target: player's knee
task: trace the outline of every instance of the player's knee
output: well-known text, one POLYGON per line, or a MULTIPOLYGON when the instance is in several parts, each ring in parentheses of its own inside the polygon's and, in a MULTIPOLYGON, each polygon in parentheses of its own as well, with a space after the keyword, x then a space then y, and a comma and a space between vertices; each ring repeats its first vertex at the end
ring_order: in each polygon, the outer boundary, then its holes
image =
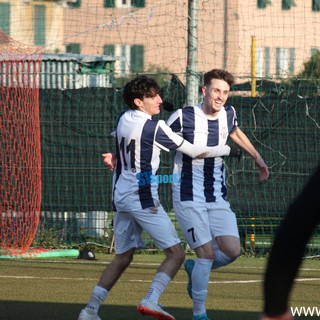
POLYGON ((232 252, 232 254, 230 256, 231 262, 235 261, 240 255, 240 252, 242 251, 238 251, 236 252, 232 252))
POLYGON ((128 266, 133 260, 133 255, 129 256, 128 256, 125 262, 128 266))
POLYGON ((171 259, 176 261, 177 264, 182 265, 185 259, 185 253, 180 245, 176 245, 170 248, 165 250, 166 254, 167 257, 171 259))
POLYGON ((224 251, 220 250, 216 250, 215 253, 215 258, 212 264, 212 269, 216 269, 227 265, 231 263, 239 257, 239 251, 235 250, 229 250, 231 249, 224 251))
POLYGON ((120 268, 125 269, 133 260, 133 250, 131 250, 123 254, 116 255, 116 257, 115 259, 119 267, 120 268))
POLYGON ((222 238, 218 239, 218 250, 216 251, 221 251, 232 261, 236 260, 240 255, 241 253, 241 248, 239 239, 235 237, 220 237, 222 238))
POLYGON ((240 246, 234 246, 229 248, 225 250, 224 251, 225 255, 228 256, 231 260, 231 262, 235 260, 239 257, 241 253, 241 249, 240 246))

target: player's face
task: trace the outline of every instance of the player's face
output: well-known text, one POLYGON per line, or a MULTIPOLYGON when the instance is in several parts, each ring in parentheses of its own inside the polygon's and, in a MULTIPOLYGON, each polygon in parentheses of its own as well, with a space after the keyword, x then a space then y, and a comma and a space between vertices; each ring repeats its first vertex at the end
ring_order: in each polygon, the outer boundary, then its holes
POLYGON ((202 87, 203 98, 204 97, 203 109, 205 113, 211 115, 215 115, 221 110, 228 98, 230 90, 230 87, 228 83, 223 80, 217 79, 212 79, 210 85, 202 87))
POLYGON ((159 94, 156 94, 152 97, 144 97, 142 100, 138 99, 135 100, 139 100, 134 103, 138 106, 138 108, 139 110, 144 112, 152 116, 160 113, 160 107, 163 101, 162 100, 159 94))

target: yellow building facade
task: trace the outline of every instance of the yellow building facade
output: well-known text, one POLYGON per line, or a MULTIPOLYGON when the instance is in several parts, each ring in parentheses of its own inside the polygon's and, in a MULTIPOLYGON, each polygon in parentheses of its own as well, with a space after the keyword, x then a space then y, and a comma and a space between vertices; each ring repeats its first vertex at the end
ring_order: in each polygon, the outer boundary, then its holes
MULTIPOLYGON (((9 34, 16 40, 42 46, 46 53, 77 53, 83 55, 112 55, 117 59, 116 72, 123 74, 152 71, 157 72, 169 72, 181 75, 185 74, 187 65, 188 39, 188 0, 76 0, 64 1, 12 0, 8 1, 0 0, 0 14, 5 5, 9 6, 9 34)), ((198 14, 197 31, 197 64, 199 72, 204 72, 212 68, 226 68, 244 81, 251 76, 252 58, 252 38, 256 40, 255 56, 256 74, 257 78, 277 79, 290 77, 296 75, 303 69, 303 64, 319 49, 320 31, 320 1, 312 0, 209 0, 198 0, 197 5, 198 14)))

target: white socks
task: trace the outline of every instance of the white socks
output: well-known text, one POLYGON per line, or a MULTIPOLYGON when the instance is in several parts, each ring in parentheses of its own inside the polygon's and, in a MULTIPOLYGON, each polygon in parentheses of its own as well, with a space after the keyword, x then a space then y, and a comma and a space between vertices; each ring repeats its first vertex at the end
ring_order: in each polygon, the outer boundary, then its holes
POLYGON ((166 288, 171 280, 171 279, 166 273, 162 272, 158 272, 155 276, 151 284, 148 292, 145 298, 153 302, 158 303, 159 298, 166 288))
MULTIPOLYGON (((145 298, 153 302, 158 303, 159 298, 166 288, 172 279, 164 272, 158 272, 155 276, 151 284, 148 292, 145 298)), ((89 301, 86 307, 89 314, 94 314, 98 313, 100 307, 107 297, 110 292, 100 286, 96 286, 93 290, 89 301)))
POLYGON ((94 313, 98 313, 100 307, 106 298, 109 292, 105 289, 99 286, 96 286, 93 290, 92 294, 86 308, 94 312, 94 313))
POLYGON ((202 314, 206 312, 205 303, 207 295, 208 289, 208 283, 209 281, 211 268, 213 261, 212 259, 197 258, 192 272, 192 285, 193 307, 193 311, 194 315, 198 315, 202 314))

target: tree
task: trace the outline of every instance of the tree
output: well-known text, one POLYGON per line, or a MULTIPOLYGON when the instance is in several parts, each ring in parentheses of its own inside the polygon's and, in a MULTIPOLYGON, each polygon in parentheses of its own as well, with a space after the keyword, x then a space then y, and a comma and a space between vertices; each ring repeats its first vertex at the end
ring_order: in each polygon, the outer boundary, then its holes
POLYGON ((312 55, 310 59, 304 63, 304 69, 298 76, 298 78, 301 78, 310 80, 314 80, 318 81, 318 80, 320 77, 320 51, 317 51, 316 53, 312 55))

